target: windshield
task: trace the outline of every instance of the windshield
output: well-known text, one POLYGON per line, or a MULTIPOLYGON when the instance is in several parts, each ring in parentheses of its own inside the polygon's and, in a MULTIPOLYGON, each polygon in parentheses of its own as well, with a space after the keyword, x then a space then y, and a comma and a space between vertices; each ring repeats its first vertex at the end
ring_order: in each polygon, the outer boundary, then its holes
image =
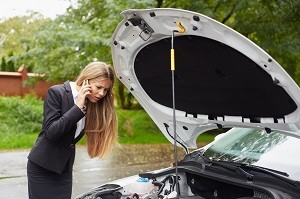
POLYGON ((300 150, 300 139, 294 138, 280 133, 274 132, 269 133, 263 130, 243 128, 233 128, 227 132, 216 137, 215 141, 206 147, 204 154, 207 157, 214 160, 243 163, 259 166, 279 171, 286 172, 291 178, 299 180, 300 178, 300 159, 293 154, 300 150))

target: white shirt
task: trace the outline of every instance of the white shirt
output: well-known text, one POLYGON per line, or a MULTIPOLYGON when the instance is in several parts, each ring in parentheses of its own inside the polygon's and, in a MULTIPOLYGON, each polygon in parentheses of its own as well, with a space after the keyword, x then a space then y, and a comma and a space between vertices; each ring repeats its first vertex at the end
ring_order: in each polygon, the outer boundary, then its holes
MULTIPOLYGON (((85 125, 85 115, 82 119, 77 122, 77 128, 75 134, 75 139, 78 136, 83 129, 85 125)), ((70 80, 70 84, 72 92, 74 103, 75 105, 79 91, 78 92, 76 88, 76 84, 75 82, 71 82, 70 80)))

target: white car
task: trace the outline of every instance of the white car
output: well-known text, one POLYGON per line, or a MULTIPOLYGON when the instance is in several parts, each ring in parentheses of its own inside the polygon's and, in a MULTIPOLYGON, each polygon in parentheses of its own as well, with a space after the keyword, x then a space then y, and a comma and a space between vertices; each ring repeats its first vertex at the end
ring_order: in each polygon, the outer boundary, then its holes
POLYGON ((111 44, 113 63, 117 76, 136 98, 169 141, 180 147, 184 148, 187 154, 183 160, 174 163, 174 167, 141 174, 101 185, 90 192, 81 194, 78 198, 113 198, 117 199, 146 198, 239 199, 253 198, 270 199, 300 199, 300 157, 297 153, 300 149, 300 88, 274 59, 259 47, 236 31, 204 15, 182 9, 161 9, 127 10, 122 13, 124 19, 115 30, 111 44), (228 132, 218 135, 213 142, 197 150, 196 139, 201 133, 218 128, 230 128, 228 132))

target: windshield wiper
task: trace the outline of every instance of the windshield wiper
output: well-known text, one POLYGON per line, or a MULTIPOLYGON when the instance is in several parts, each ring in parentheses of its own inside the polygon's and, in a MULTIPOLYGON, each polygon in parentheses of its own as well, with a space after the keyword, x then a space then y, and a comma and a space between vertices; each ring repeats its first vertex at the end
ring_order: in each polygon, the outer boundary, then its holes
POLYGON ((240 167, 240 163, 237 167, 235 164, 234 166, 232 162, 224 162, 213 160, 210 159, 203 154, 202 153, 201 151, 200 151, 196 153, 192 153, 188 155, 187 155, 181 163, 182 164, 184 164, 186 162, 195 162, 199 163, 203 166, 216 166, 224 168, 230 171, 232 171, 243 174, 246 176, 247 180, 252 181, 253 177, 253 175, 247 172, 243 169, 240 167))
POLYGON ((206 160, 210 160, 211 165, 213 165, 220 166, 229 170, 238 172, 239 173, 245 174, 247 178, 247 180, 252 181, 254 176, 254 175, 249 173, 249 171, 254 171, 266 174, 280 180, 285 182, 289 184, 298 188, 300 188, 300 182, 290 179, 288 174, 284 172, 277 171, 265 168, 247 164, 242 163, 230 162, 220 161, 212 160, 204 156, 206 160))
POLYGON ((207 158, 207 159, 211 161, 210 162, 211 166, 219 166, 228 170, 233 171, 238 173, 243 174, 245 175, 248 181, 252 181, 253 179, 253 175, 244 170, 240 165, 236 165, 236 163, 220 161, 211 160, 207 158))
POLYGON ((240 167, 247 170, 256 171, 262 173, 267 174, 271 176, 276 178, 277 179, 281 180, 287 183, 297 187, 300 188, 300 182, 289 178, 288 179, 289 175, 287 173, 279 171, 266 168, 253 165, 243 164, 242 163, 240 167))
POLYGON ((252 181, 255 175, 255 174, 250 173, 250 171, 255 172, 255 171, 261 173, 266 174, 289 184, 298 188, 300 188, 300 182, 292 179, 288 178, 289 176, 287 173, 279 171, 261 167, 256 166, 243 163, 231 162, 213 160, 207 157, 200 151, 200 152, 196 153, 192 153, 186 156, 182 163, 187 162, 197 162, 204 166, 216 166, 224 168, 230 171, 237 172, 246 175, 247 179, 247 180, 252 181))

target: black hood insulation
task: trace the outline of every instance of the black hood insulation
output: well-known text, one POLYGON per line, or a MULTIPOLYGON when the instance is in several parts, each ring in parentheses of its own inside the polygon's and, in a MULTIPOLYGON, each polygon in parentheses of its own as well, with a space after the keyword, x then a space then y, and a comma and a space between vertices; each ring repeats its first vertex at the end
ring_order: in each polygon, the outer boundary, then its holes
MULTIPOLYGON (((188 35, 186 36, 178 36, 174 38, 175 60, 175 85, 176 109, 195 115, 200 114, 208 115, 211 119, 225 115, 234 116, 241 116, 244 118, 250 118, 251 121, 256 121, 263 117, 270 117, 275 118, 275 123, 277 118, 282 118, 286 115, 296 110, 297 106, 284 89, 277 85, 278 82, 274 81, 271 76, 253 61, 243 54, 236 50, 220 42, 205 37, 188 35)), ((170 58, 171 38, 167 38, 148 45, 139 51, 135 59, 134 67, 138 80, 145 91, 155 102, 171 108, 172 106, 172 94, 170 62, 170 58)))

